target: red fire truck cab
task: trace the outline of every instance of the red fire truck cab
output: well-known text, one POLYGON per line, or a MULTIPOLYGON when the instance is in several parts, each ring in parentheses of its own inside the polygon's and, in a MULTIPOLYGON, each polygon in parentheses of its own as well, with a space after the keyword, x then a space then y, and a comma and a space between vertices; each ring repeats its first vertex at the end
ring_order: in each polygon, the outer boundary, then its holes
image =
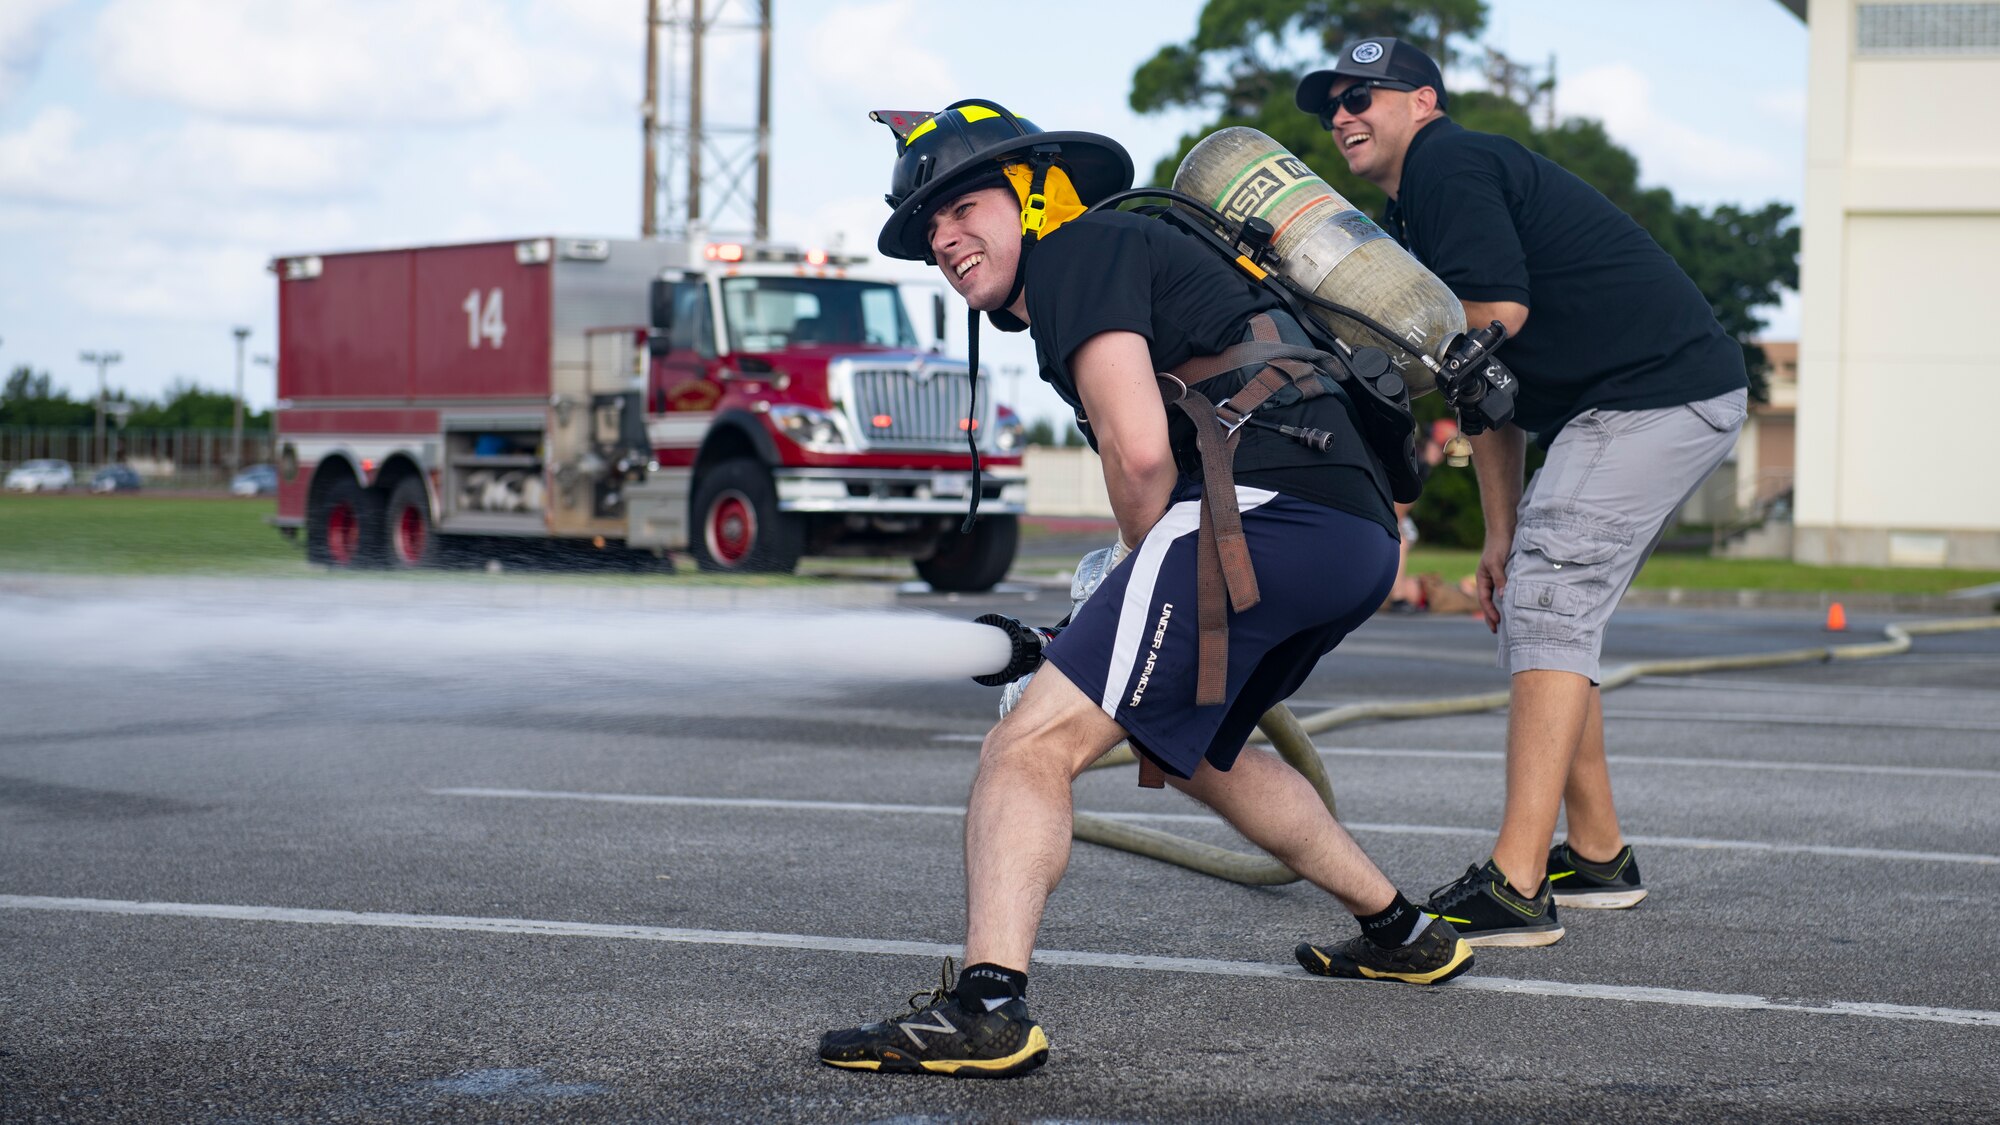
POLYGON ((417 567, 443 561, 490 537, 574 540, 608 550, 688 551, 704 570, 791 571, 802 555, 906 556, 938 590, 990 589, 1013 561, 1026 488, 1020 465, 1021 426, 1011 412, 979 395, 976 412, 964 363, 921 348, 898 283, 850 273, 855 260, 748 243, 687 248, 683 243, 542 237, 514 241, 278 258, 272 268, 279 278, 278 527, 304 530, 309 560, 331 566, 417 567), (969 535, 957 531, 974 484, 968 430, 982 447, 981 518, 969 535))

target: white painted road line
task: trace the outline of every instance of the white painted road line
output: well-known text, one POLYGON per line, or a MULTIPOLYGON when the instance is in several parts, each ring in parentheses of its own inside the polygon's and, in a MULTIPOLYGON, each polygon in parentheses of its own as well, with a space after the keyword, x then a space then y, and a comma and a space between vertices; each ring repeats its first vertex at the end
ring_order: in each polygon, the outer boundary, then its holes
MULTIPOLYGON (((920 805, 780 799, 598 793, 469 787, 427 789, 432 795, 506 799, 579 801, 618 804, 735 808, 793 811, 856 812, 873 814, 963 816, 963 806, 920 805)), ((1842 846, 1664 836, 1627 835, 1628 843, 1656 846, 1903 861, 2000 865, 2000 855, 1920 851, 1842 846)), ((1392 834, 1491 837, 1494 830, 1483 828, 1342 821, 1350 831, 1392 834)), ((1130 821, 1152 821, 1222 825, 1221 819, 1206 813, 1092 812, 1103 819, 1130 821)))
MULTIPOLYGON (((0 908, 114 915, 591 938, 939 958, 962 956, 962 946, 923 942, 776 933, 724 931, 529 919, 427 915, 216 904, 152 902, 0 894, 0 908)), ((1756 995, 1464 975, 1441 989, 1736 1010, 1756 1010, 1924 1022, 2000 1028, 2000 1012, 1834 1000, 1777 999, 1756 995)), ((1079 951, 1038 950, 1033 959, 1041 964, 1216 976, 1261 977, 1330 984, 1299 969, 1275 964, 1079 951)))
MULTIPOLYGON (((2000 770, 1957 767, 1906 766, 1812 761, 1801 762, 1755 759, 1729 759, 1608 754, 1608 761, 1617 765, 1896 776, 1969 780, 2000 780, 2000 770)), ((1319 749, 1321 757, 1375 757, 1477 761, 1504 761, 1504 752, 1414 748, 1335 747, 1319 749)), ((984 736, 950 734, 933 736, 936 742, 981 742, 984 736)))

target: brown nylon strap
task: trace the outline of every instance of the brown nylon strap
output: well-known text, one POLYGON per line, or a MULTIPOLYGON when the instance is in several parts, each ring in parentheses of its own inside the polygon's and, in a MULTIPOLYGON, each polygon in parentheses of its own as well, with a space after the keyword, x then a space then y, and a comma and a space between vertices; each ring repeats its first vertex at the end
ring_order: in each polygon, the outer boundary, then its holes
POLYGON ((1232 463, 1236 443, 1233 435, 1225 435, 1212 404, 1198 392, 1176 388, 1163 379, 1163 391, 1189 418, 1195 427, 1197 448, 1202 465, 1204 498, 1198 533, 1197 619, 1199 628, 1197 706, 1216 705, 1226 700, 1227 668, 1227 615, 1231 605, 1239 613, 1256 606, 1260 597, 1236 502, 1232 463))
POLYGON ((1217 414, 1227 424, 1236 425, 1253 412, 1266 400, 1292 381, 1275 366, 1267 365, 1260 370, 1248 383, 1229 399, 1216 405, 1217 414))
POLYGON ((1331 354, 1305 345, 1297 345, 1280 342, 1262 342, 1253 340, 1232 345, 1217 355, 1190 358, 1170 372, 1190 386, 1239 368, 1285 360, 1295 360, 1310 364, 1327 364, 1330 368, 1338 362, 1331 354))
POLYGON ((1165 787, 1166 775, 1162 767, 1144 753, 1136 753, 1139 769, 1139 778, 1138 783, 1139 787, 1158 789, 1165 787))

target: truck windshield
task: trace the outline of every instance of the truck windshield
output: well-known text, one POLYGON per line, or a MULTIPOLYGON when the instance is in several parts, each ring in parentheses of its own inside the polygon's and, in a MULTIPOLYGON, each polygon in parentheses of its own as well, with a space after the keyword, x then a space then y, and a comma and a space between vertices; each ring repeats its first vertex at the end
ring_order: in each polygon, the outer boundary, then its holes
POLYGON ((724 306, 731 352, 774 352, 788 347, 833 344, 862 344, 915 350, 918 342, 895 284, 831 278, 737 276, 721 280, 724 306))

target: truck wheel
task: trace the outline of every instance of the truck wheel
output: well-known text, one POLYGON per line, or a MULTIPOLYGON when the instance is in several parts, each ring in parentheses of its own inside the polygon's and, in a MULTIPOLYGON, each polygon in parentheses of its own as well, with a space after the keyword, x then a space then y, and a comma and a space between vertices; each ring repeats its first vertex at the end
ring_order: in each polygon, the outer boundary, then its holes
POLYGON ((428 498, 420 478, 406 476, 390 494, 383 525, 387 562, 393 569, 412 569, 442 565, 446 560, 446 542, 436 531, 432 523, 428 498))
POLYGON ((309 513, 307 561, 337 568, 365 568, 380 565, 383 555, 379 496, 363 488, 349 477, 331 484, 309 513))
POLYGON ((1011 515, 986 517, 977 522, 970 534, 950 533, 944 537, 934 555, 915 564, 918 574, 938 592, 982 592, 990 589, 1006 575, 1016 555, 1019 537, 1018 518, 1011 515))
POLYGON ((775 489, 768 471, 756 460, 742 457, 721 463, 699 478, 691 503, 693 531, 689 548, 703 571, 788 573, 794 570, 803 551, 804 527, 800 518, 778 511, 775 489))

